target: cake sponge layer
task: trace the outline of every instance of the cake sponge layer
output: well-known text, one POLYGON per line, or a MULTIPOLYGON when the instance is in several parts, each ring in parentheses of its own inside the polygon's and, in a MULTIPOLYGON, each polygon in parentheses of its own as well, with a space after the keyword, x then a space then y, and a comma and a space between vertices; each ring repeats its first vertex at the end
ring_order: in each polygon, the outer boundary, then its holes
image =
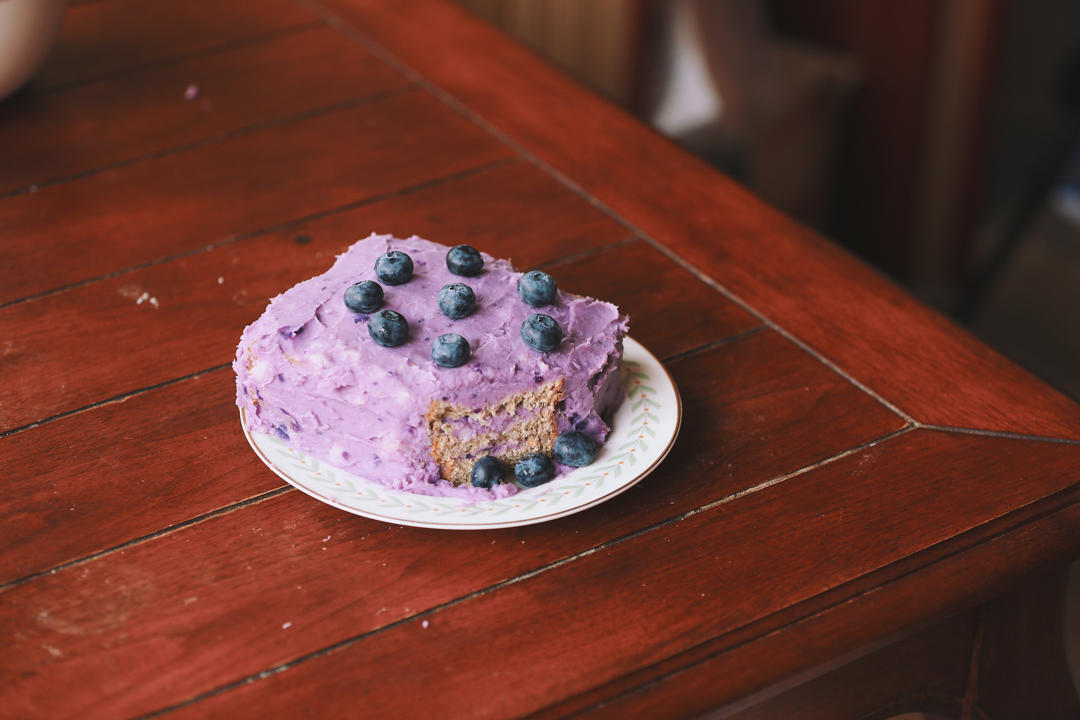
POLYGON ((557 409, 563 398, 563 380, 559 379, 533 391, 525 391, 503 398, 500 402, 477 410, 455 405, 439 400, 433 400, 427 415, 432 456, 440 468, 443 478, 458 485, 468 482, 474 462, 485 455, 493 455, 509 466, 528 454, 539 452, 550 454, 558 433, 557 409))

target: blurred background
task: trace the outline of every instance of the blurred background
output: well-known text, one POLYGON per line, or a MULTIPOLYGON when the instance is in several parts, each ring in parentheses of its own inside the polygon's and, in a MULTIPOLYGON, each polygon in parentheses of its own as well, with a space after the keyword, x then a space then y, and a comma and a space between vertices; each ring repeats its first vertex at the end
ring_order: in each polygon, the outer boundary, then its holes
POLYGON ((1030 2, 1015 0, 721 0, 457 0, 464 5, 784 211, 850 249, 988 342, 1075 398, 1080 399, 1080 152, 1080 5, 1073 0, 1030 2))

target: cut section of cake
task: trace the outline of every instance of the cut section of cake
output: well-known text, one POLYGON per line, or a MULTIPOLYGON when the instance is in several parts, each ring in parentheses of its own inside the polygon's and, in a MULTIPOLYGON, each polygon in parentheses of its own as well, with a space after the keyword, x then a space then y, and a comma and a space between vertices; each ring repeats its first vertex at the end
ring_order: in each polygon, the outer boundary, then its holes
POLYGON ((540 452, 550 454, 559 433, 558 410, 562 402, 564 380, 560 378, 532 391, 523 391, 503 398, 494 404, 477 409, 433 399, 427 416, 432 455, 444 478, 455 484, 462 484, 469 480, 473 462, 486 455, 494 455, 506 465, 512 465, 528 454, 540 452))
MULTIPOLYGON (((509 263, 469 249, 450 248, 415 237, 403 239, 374 234, 350 247, 325 274, 300 283, 272 300, 263 315, 244 331, 236 354, 237 398, 249 430, 274 434, 293 447, 372 482, 415 493, 483 499, 513 494, 514 463, 540 455, 550 456, 559 434, 577 431, 601 444, 609 432, 608 422, 621 400, 620 367, 627 320, 612 304, 559 291, 546 273, 525 279, 509 263), (486 489, 472 473, 476 461, 492 456, 509 469, 507 481, 486 489)), ((557 472, 570 469, 554 463, 557 472)))

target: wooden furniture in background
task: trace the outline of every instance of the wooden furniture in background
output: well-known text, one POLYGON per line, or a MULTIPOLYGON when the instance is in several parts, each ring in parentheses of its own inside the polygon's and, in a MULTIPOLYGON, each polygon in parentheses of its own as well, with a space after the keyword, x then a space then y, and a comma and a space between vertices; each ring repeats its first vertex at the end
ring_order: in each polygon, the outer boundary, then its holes
POLYGON ((855 56, 863 72, 863 86, 855 101, 840 171, 835 237, 940 307, 951 307, 964 285, 974 246, 974 235, 985 211, 980 202, 993 119, 991 108, 1000 55, 1004 10, 1002 1, 941 3, 925 0, 903 3, 868 3, 857 0, 821 0, 812 4, 789 0, 769 0, 770 12, 782 34, 855 56))
POLYGON ((459 4, 492 23, 565 70, 608 99, 625 107, 635 105, 641 73, 646 70, 639 63, 646 9, 642 0, 591 0, 587 3, 568 0, 457 0, 459 4))
POLYGON ((776 208, 821 231, 833 230, 836 218, 838 159, 847 145, 849 113, 861 72, 851 56, 811 46, 804 41, 789 42, 773 33, 764 7, 750 2, 619 0, 456 0, 460 4, 495 25, 601 95, 627 109, 673 139, 677 144, 732 176, 776 208), (690 72, 675 59, 687 53, 701 62, 701 81, 710 85, 718 103, 715 118, 697 118, 686 127, 665 127, 667 102, 698 103, 697 91, 684 86, 676 101, 667 96, 677 74, 690 72))
POLYGON ((771 705, 858 713, 920 707, 973 712, 997 702, 970 661, 995 636, 1009 649, 1010 588, 1034 571, 1064 566, 1080 549, 1080 407, 982 345, 838 248, 797 225, 455 5, 432 0, 173 3, 99 0, 70 8, 57 54, 29 90, 0 106, 0 371, 0 465, 3 475, 0 575, 0 714, 22 717, 240 716, 680 716, 763 712, 771 705), (349 515, 285 487, 249 450, 239 429, 230 363, 239 334, 274 294, 326 268, 336 253, 371 230, 422 235, 550 269, 564 288, 612 299, 632 314, 633 335, 664 359, 685 401, 684 429, 671 455, 649 479, 608 503, 566 519, 518 529, 455 533, 392 526, 349 515))

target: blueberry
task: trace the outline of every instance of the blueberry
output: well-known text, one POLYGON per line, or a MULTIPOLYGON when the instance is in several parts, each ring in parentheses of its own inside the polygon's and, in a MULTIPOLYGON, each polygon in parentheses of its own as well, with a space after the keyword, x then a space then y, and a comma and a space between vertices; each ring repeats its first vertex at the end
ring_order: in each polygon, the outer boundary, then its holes
POLYGON ((526 273, 518 280, 517 289, 520 298, 529 305, 535 307, 540 307, 552 304, 556 298, 557 290, 557 284, 553 276, 541 271, 535 270, 526 273))
POLYGON ((407 339, 409 330, 407 321, 400 313, 390 310, 381 310, 372 316, 368 323, 368 329, 372 338, 376 343, 385 347, 395 347, 404 343, 407 339))
POLYGON ((400 285, 409 281, 413 274, 413 263, 409 255, 401 251, 391 250, 380 256, 375 263, 375 271, 378 278, 388 285, 400 285))
POLYGON ((579 431, 568 431, 559 435, 554 444, 553 453, 556 460, 565 465, 576 467, 582 467, 590 464, 595 460, 598 449, 597 445, 590 437, 579 431))
POLYGON ((546 455, 539 453, 533 453, 525 456, 516 462, 514 470, 519 483, 526 487, 535 487, 550 481, 554 476, 555 470, 550 458, 546 455))
POLYGON ((471 484, 476 487, 488 489, 504 481, 505 475, 505 469, 501 461, 496 456, 488 455, 477 460, 474 464, 471 473, 471 484))
POLYGON ((470 348, 468 342, 460 335, 453 333, 447 333, 437 337, 432 346, 432 358, 437 365, 447 368, 459 367, 467 362, 470 356, 470 348))
POLYGON ((544 314, 534 313, 525 320, 521 327, 521 336, 526 345, 535 350, 546 353, 555 350, 561 342, 563 335, 561 327, 552 317, 544 314))
POLYGON ((345 292, 344 297, 345 305, 352 311, 358 313, 371 313, 377 310, 383 304, 384 292, 382 286, 375 281, 368 280, 352 284, 345 292))
POLYGON ((450 249, 446 256, 446 265, 450 272, 456 275, 470 277, 478 275, 482 270, 484 262, 482 257, 476 249, 467 245, 459 245, 450 249))
POLYGON ((453 283, 445 286, 438 292, 438 305, 441 312, 451 319, 460 319, 472 314, 476 306, 476 300, 474 292, 469 286, 462 283, 453 283))

